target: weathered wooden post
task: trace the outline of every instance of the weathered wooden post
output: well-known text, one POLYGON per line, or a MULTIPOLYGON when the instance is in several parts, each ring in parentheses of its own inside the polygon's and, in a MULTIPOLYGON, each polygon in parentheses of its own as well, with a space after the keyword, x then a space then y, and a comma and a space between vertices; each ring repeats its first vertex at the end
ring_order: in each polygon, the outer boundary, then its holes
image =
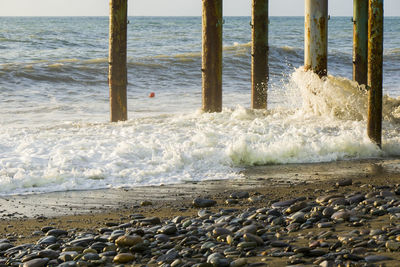
POLYGON ((127 120, 127 22, 127 0, 110 0, 110 9, 109 44, 109 74, 108 76, 110 92, 111 121, 114 122, 127 120))
POLYGON ((368 59, 367 61, 368 55, 368 0, 353 0, 353 64, 353 80, 357 82, 361 85, 367 85, 368 59))
POLYGON ((222 109, 222 27, 223 23, 222 12, 222 0, 203 0, 202 17, 202 79, 203 107, 202 107, 205 112, 220 112, 222 109))
POLYGON ((383 56, 383 25, 384 19, 383 4, 384 0, 369 0, 369 10, 368 33, 368 87, 369 91, 368 100, 368 115, 367 130, 369 138, 381 148, 382 142, 382 76, 383 56))
POLYGON ((312 70, 316 73, 321 77, 326 76, 327 74, 327 52, 328 42, 327 44, 328 36, 328 0, 305 0, 305 55, 304 53, 305 69, 308 70, 312 70))
POLYGON ((253 0, 252 5, 252 62, 252 73, 251 77, 252 85, 252 95, 251 104, 253 109, 265 109, 267 106, 267 93, 269 76, 268 59, 268 24, 269 20, 268 15, 268 0, 253 0))

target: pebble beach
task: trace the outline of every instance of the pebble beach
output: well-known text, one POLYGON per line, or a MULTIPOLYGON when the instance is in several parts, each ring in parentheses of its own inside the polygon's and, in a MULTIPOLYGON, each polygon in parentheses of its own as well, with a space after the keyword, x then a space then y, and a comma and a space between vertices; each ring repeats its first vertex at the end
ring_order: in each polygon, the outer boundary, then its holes
MULTIPOLYGON (((181 197, 152 198, 146 190, 140 189, 147 195, 129 199, 132 190, 119 190, 125 201, 114 205, 111 200, 104 199, 110 205, 102 209, 91 209, 84 211, 67 206, 71 212, 57 216, 52 213, 28 214, 3 212, 0 223, 0 266, 106 266, 121 265, 144 266, 233 266, 400 266, 400 173, 383 161, 370 161, 291 166, 287 165, 278 173, 277 167, 256 167, 247 171, 247 178, 236 182, 212 181, 173 188, 158 187, 160 195, 175 194, 181 197), (308 176, 313 173, 308 179, 295 182, 285 182, 285 172, 288 178, 308 176)), ((86 196, 90 198, 90 193, 81 195, 83 203, 86 196)), ((16 198, 9 198, 7 202, 18 202, 16 198)))

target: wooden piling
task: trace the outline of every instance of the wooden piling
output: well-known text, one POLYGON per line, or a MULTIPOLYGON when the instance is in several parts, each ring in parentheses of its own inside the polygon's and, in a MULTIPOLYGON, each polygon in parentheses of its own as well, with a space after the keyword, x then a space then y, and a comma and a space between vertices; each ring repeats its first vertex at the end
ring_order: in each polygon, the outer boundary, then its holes
POLYGON ((202 89, 203 111, 208 112, 220 112, 222 109, 222 27, 223 23, 222 12, 222 0, 203 0, 202 5, 202 89))
POLYGON ((327 64, 328 32, 328 0, 305 0, 305 50, 304 54, 305 68, 307 70, 312 70, 321 77, 326 76, 327 74, 327 64))
POLYGON ((268 0, 253 0, 252 5, 252 54, 251 52, 252 59, 251 63, 252 67, 251 71, 252 91, 251 105, 253 109, 265 109, 267 106, 267 93, 269 76, 268 59, 268 24, 269 20, 268 13, 268 0))
POLYGON ((127 22, 127 0, 109 0, 110 10, 109 35, 109 73, 108 77, 110 94, 110 99, 111 121, 114 122, 127 120, 127 22))
POLYGON ((369 0, 369 10, 368 33, 368 88, 369 92, 368 99, 368 115, 367 130, 369 138, 381 148, 382 142, 382 78, 383 56, 383 25, 384 19, 383 4, 384 0, 369 0))
POLYGON ((368 62, 367 57, 368 59, 368 0, 353 0, 353 80, 357 82, 361 85, 367 85, 368 62))

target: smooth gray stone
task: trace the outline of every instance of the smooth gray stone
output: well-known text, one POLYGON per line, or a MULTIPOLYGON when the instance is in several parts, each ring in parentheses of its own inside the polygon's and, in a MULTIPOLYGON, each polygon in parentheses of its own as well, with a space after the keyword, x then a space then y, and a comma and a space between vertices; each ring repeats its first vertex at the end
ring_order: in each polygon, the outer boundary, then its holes
POLYGON ((246 233, 256 234, 257 230, 257 226, 253 224, 245 226, 244 227, 238 230, 238 232, 243 234, 246 233))
POLYGON ((56 228, 53 227, 51 226, 45 226, 41 228, 41 230, 43 233, 47 233, 49 231, 56 228))
POLYGON ((331 222, 324 222, 322 223, 318 223, 318 228, 328 228, 333 226, 333 223, 331 222))
POLYGON ((0 252, 5 251, 8 249, 13 248, 11 247, 15 247, 11 244, 9 243, 0 243, 0 252))
POLYGON ((216 201, 215 200, 199 198, 195 198, 192 203, 196 207, 202 208, 207 207, 211 207, 215 205, 216 205, 216 201))
POLYGON ((38 252, 38 256, 41 258, 44 258, 55 259, 59 257, 60 253, 56 251, 50 249, 46 249, 38 252))
POLYGON ((295 198, 297 199, 293 199, 277 202, 274 203, 270 206, 273 208, 279 208, 288 207, 299 201, 301 201, 305 199, 306 198, 295 198))
POLYGON ((327 207, 323 209, 322 214, 323 216, 327 217, 331 217, 335 212, 335 210, 331 207, 327 207))
POLYGON ((300 211, 297 212, 293 214, 289 217, 292 222, 297 223, 304 223, 306 221, 305 217, 305 213, 300 211))
POLYGON ((266 213, 267 216, 273 216, 278 217, 282 215, 279 209, 275 208, 274 209, 268 210, 266 213))
POLYGON ((202 209, 203 210, 199 210, 197 214, 200 219, 204 219, 209 218, 212 213, 212 212, 208 210, 202 209))
POLYGON ((37 244, 42 245, 50 245, 55 243, 59 240, 54 236, 48 236, 41 238, 37 243, 37 244))
POLYGON ((357 195, 352 196, 348 198, 347 197, 347 201, 350 203, 348 204, 357 204, 363 201, 364 199, 365 201, 365 196, 363 194, 359 194, 357 195))
POLYGON ((49 230, 46 234, 47 236, 51 235, 57 237, 58 237, 62 235, 68 235, 68 232, 64 230, 56 229, 53 229, 49 230))
POLYGON ((382 255, 368 255, 370 256, 366 256, 365 259, 366 262, 371 263, 382 261, 393 260, 392 258, 382 255))
POLYGON ((171 263, 176 259, 179 257, 179 253, 174 249, 171 249, 165 254, 158 257, 157 260, 159 262, 164 262, 171 263))
POLYGON ((245 258, 240 258, 235 260, 230 263, 230 267, 241 267, 246 265, 247 263, 247 259, 245 258))
POLYGON ((388 213, 387 212, 387 211, 383 209, 376 209, 374 208, 370 210, 370 214, 374 216, 382 216, 388 213))
POLYGON ((248 248, 253 248, 257 247, 257 243, 255 242, 247 242, 243 241, 245 242, 241 242, 236 246, 239 248, 245 249, 248 248))
POLYGON ((269 255, 269 256, 274 257, 289 257, 295 255, 295 253, 293 252, 274 252, 270 254, 269 255))
POLYGON ((336 186, 340 187, 343 186, 348 186, 352 185, 353 182, 352 179, 348 178, 350 179, 345 179, 341 180, 336 183, 336 186))
POLYGON ((147 217, 149 218, 145 218, 138 220, 143 223, 147 223, 153 225, 161 224, 161 221, 159 217, 147 217))
POLYGON ((69 262, 65 262, 58 265, 60 267, 73 267, 77 266, 77 263, 74 261, 67 261, 69 262))
POLYGON ((164 242, 165 242, 169 241, 170 237, 168 235, 164 234, 160 234, 153 236, 155 237, 157 241, 164 242))
POLYGON ((285 211, 285 213, 290 214, 297 212, 307 207, 307 203, 305 202, 300 202, 298 203, 292 204, 292 205, 288 207, 285 211))
POLYGON ((210 241, 206 242, 201 245, 201 249, 203 250, 207 249, 207 250, 216 246, 217 245, 213 242, 210 241))
POLYGON ((396 213, 400 213, 400 207, 390 207, 392 208, 388 208, 387 211, 389 213, 395 214, 396 213))
POLYGON ((113 257, 117 255, 117 252, 115 251, 105 251, 107 252, 100 253, 99 256, 102 257, 113 257))
POLYGON ((333 214, 332 213, 331 219, 334 220, 342 220, 346 221, 350 219, 350 213, 347 211, 346 211, 340 210, 342 211, 338 211, 333 214))
POLYGON ((397 195, 394 193, 394 192, 386 190, 380 192, 380 196, 385 197, 392 197, 397 195))
POLYGON ((23 266, 24 267, 39 267, 46 266, 46 265, 49 261, 49 259, 47 258, 35 258, 37 259, 33 259, 24 263, 23 266))
POLYGON ((330 195, 326 195, 317 197, 316 200, 317 203, 325 203, 329 201, 330 199, 335 198, 343 197, 343 195, 336 194, 332 194, 330 195))
MULTIPOLYGON (((217 252, 215 252, 207 257, 207 263, 211 263, 214 267, 219 267, 226 266, 225 263, 226 265, 225 257, 221 254, 217 252)), ((229 267, 229 262, 228 265, 229 267)))
POLYGON ((86 253, 88 254, 85 254, 82 256, 82 260, 86 261, 99 260, 100 258, 100 256, 96 253, 86 253))
POLYGON ((213 230, 212 232, 214 236, 218 236, 231 235, 232 233, 231 231, 225 228, 219 227, 218 227, 214 229, 213 230))
POLYGON ((385 233, 386 232, 381 229, 372 229, 369 234, 371 236, 381 235, 385 233))
POLYGON ((245 191, 240 191, 242 192, 235 192, 230 195, 230 198, 235 199, 242 199, 247 198, 249 197, 249 193, 245 191))
POLYGON ((95 240, 94 239, 93 237, 83 237, 85 238, 81 238, 70 241, 69 244, 72 246, 81 246, 86 247, 95 240))
POLYGON ((312 250, 308 247, 300 247, 293 250, 293 252, 297 254, 301 253, 303 254, 307 254, 312 250))
POLYGON ((336 266, 334 262, 335 261, 331 261, 326 260, 322 261, 319 265, 321 267, 332 267, 336 266))
POLYGON ((260 246, 264 244, 264 242, 262 238, 256 235, 249 233, 245 233, 243 236, 244 240, 248 242, 254 242, 258 245, 260 246))
POLYGON ((181 216, 177 216, 171 221, 176 224, 178 223, 180 223, 187 217, 181 216))
POLYGON ((167 235, 172 235, 176 233, 177 231, 177 229, 175 225, 166 225, 164 226, 158 230, 159 233, 167 235))

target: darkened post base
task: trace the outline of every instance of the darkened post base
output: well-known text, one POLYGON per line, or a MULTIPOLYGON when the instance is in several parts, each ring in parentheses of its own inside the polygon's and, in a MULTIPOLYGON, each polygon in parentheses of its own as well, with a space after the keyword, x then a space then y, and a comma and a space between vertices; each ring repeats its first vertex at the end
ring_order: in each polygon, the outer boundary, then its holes
POLYGON ((269 20, 268 15, 268 0, 253 0, 252 9, 252 62, 251 60, 252 68, 251 73, 252 91, 251 105, 253 109, 265 109, 267 106, 267 93, 269 76, 268 59, 268 24, 269 20))
POLYGON ((114 122, 127 120, 127 22, 127 0, 110 0, 110 16, 109 49, 109 74, 108 78, 110 91, 110 101, 111 121, 114 122))
POLYGON ((202 109, 206 112, 220 112, 222 109, 222 27, 223 23, 222 12, 222 0, 203 0, 202 19, 202 101, 202 109))
POLYGON ((361 85, 367 85, 367 80, 368 66, 367 62, 368 56, 368 0, 353 0, 353 64, 353 80, 357 82, 361 85))
POLYGON ((368 101, 368 113, 367 132, 370 139, 380 147, 382 146, 382 81, 383 51, 383 25, 384 19, 383 4, 383 0, 369 0, 369 12, 368 35, 368 86, 369 90, 368 101))

